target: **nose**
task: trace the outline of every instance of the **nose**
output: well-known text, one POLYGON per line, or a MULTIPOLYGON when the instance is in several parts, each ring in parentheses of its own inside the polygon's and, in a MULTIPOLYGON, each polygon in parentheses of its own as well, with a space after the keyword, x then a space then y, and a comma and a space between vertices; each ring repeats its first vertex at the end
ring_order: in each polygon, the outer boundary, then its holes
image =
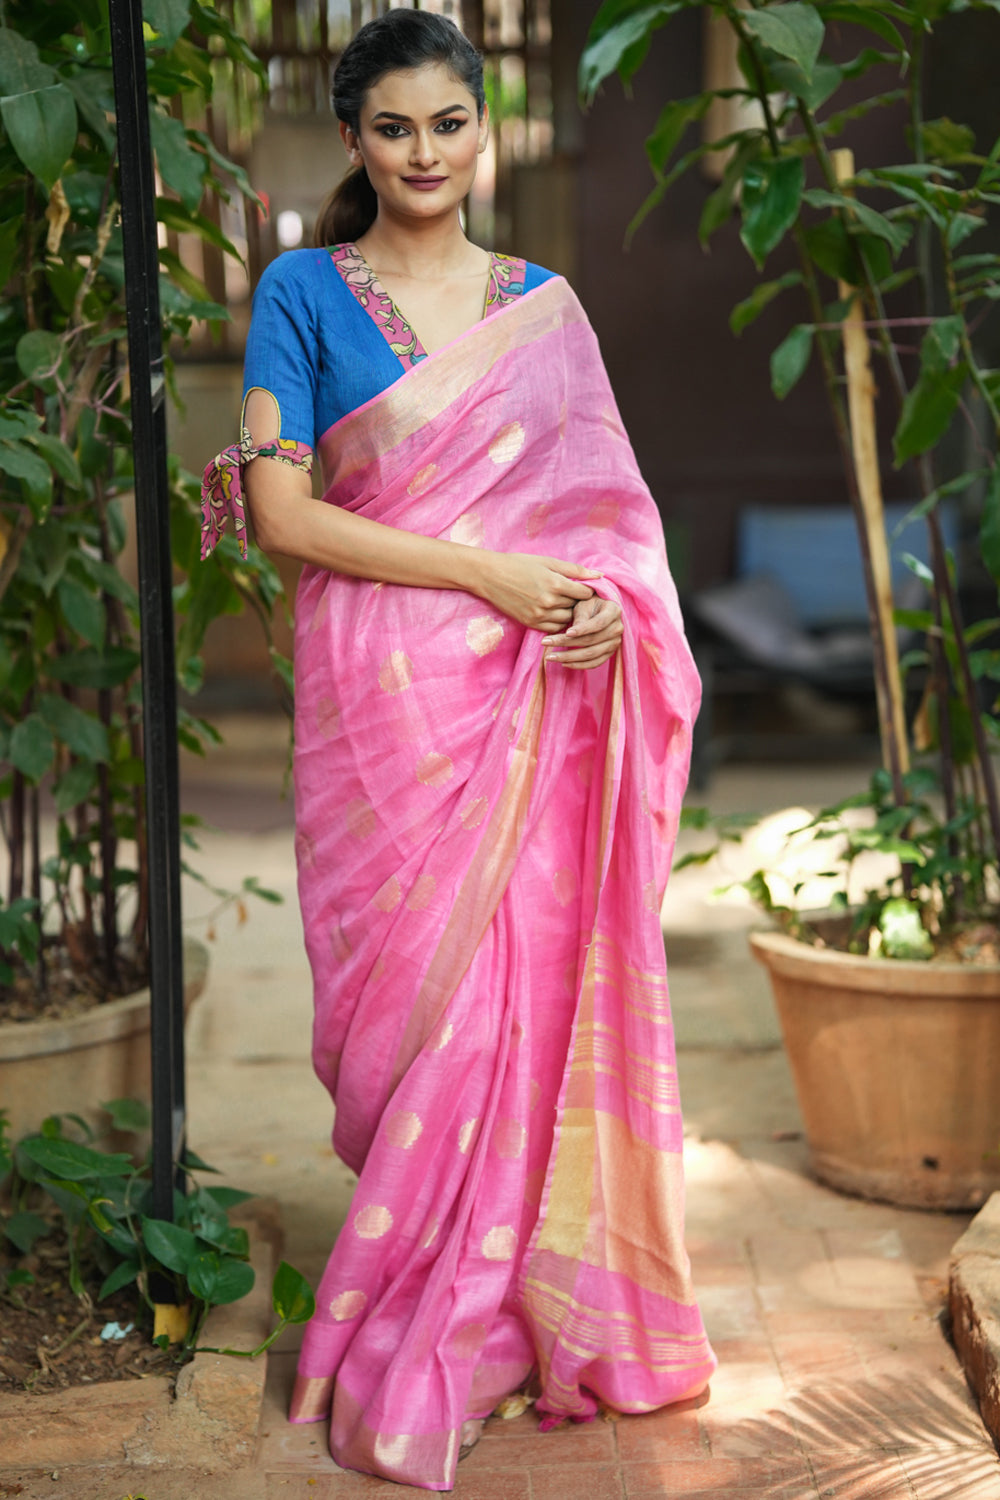
POLYGON ((415 131, 411 139, 411 149, 410 154, 412 163, 425 169, 437 161, 436 139, 431 130, 422 129, 415 131))

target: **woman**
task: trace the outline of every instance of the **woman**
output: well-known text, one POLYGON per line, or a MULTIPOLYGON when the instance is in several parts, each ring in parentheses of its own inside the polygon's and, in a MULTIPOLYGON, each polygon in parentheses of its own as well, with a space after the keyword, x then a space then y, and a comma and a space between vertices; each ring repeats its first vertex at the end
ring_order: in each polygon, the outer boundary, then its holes
POLYGON ((291 1420, 329 1420, 337 1463, 436 1491, 452 1487, 457 1459, 504 1396, 535 1379, 545 1425, 592 1418, 600 1405, 641 1412, 701 1393, 714 1365, 693 1296, 682 1238, 681 1128, 659 913, 687 770, 698 683, 683 636, 656 510, 638 473, 584 312, 561 277, 469 244, 458 216, 489 129, 480 57, 448 20, 400 8, 363 27, 340 60, 333 96, 352 170, 321 217, 316 249, 283 254, 261 278, 248 345, 243 443, 206 470, 205 552, 231 516, 244 546, 241 471, 259 544, 304 562, 296 609, 295 790, 300 897, 315 986, 314 1065, 336 1102, 335 1149, 360 1177, 348 1221, 332 1252, 302 1351, 291 1420), (313 500, 307 468, 319 449, 325 498, 313 500))

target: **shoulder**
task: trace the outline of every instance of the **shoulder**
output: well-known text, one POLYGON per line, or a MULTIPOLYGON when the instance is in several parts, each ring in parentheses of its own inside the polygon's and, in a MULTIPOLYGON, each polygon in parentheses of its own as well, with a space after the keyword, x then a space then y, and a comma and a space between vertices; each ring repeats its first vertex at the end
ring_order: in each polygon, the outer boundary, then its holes
POLYGON ((550 279, 558 279, 558 274, 542 266, 512 255, 493 251, 493 260, 504 263, 511 270, 515 283, 520 280, 519 272, 523 265, 523 282, 520 289, 527 293, 550 279))
POLYGON ((560 274, 533 262, 525 262, 525 276, 524 289, 526 293, 550 280, 557 279, 560 274))
POLYGON ((325 283, 332 265, 329 251, 325 249, 306 248, 285 251, 279 255, 264 269, 257 290, 271 296, 290 291, 301 293, 325 283))

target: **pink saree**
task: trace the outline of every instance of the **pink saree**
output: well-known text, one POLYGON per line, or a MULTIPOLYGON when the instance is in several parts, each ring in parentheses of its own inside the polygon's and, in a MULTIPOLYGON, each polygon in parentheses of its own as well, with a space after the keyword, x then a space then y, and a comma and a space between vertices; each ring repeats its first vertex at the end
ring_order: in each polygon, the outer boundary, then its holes
POLYGON ((543 662, 543 640, 467 593, 372 584, 306 566, 296 604, 296 809, 300 896, 315 985, 314 1065, 336 1102, 335 1150, 360 1176, 349 1218, 332 1251, 302 1350, 291 1420, 330 1420, 330 1447, 338 1464, 437 1491, 453 1486, 463 1419, 485 1415, 536 1371, 545 1421, 592 1419, 600 1405, 641 1413, 701 1392, 715 1364, 693 1295, 683 1237, 682 1128, 659 913, 686 779, 698 688, 665 558, 659 516, 635 465, 586 316, 565 281, 555 277, 418 364, 381 395, 337 423, 319 443, 328 501, 394 526, 493 550, 538 552, 602 570, 595 589, 622 602, 626 638, 609 666, 581 673, 543 662))

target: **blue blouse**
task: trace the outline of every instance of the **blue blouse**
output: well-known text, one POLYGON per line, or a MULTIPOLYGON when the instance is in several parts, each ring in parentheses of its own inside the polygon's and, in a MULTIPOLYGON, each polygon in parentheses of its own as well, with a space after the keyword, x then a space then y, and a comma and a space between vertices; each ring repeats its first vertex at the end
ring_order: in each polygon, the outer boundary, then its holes
MULTIPOLYGON (((351 291, 326 248, 285 251, 266 268, 255 293, 244 365, 244 397, 252 388, 263 388, 274 396, 280 411, 280 437, 317 447, 319 439, 336 422, 386 389, 405 373, 403 365, 367 311, 351 291)), ((528 262, 524 287, 526 293, 550 279, 555 273, 528 262)))

